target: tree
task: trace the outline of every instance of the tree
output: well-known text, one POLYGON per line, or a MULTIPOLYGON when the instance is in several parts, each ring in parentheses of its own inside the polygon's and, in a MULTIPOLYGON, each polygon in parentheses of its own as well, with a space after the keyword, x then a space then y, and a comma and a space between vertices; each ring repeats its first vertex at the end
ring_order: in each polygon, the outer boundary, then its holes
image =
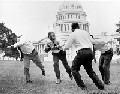
POLYGON ((0 49, 4 51, 5 53, 4 57, 5 56, 17 58, 19 57, 19 53, 17 49, 15 48, 7 48, 8 46, 13 45, 14 45, 16 41, 14 39, 17 35, 14 33, 12 33, 12 30, 7 28, 4 24, 5 23, 0 23, 0 49))

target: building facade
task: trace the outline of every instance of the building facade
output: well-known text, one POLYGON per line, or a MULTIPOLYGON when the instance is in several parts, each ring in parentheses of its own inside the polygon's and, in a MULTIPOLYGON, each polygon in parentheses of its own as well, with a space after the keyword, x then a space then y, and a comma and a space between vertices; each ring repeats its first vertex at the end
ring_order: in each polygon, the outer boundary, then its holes
MULTIPOLYGON (((65 42, 67 38, 72 31, 71 32, 71 27, 72 23, 76 22, 77 23, 79 24, 81 30, 86 30, 84 31, 89 32, 89 24, 87 20, 86 22, 86 16, 87 16, 85 12, 83 11, 83 7, 81 5, 79 1, 66 1, 64 2, 60 5, 59 10, 57 13, 56 18, 56 22, 53 23, 53 30, 60 39, 65 42)), ((43 39, 36 43, 33 43, 36 49, 38 50, 39 54, 41 54, 42 58, 44 55, 44 60, 51 60, 51 52, 49 55, 49 53, 47 54, 44 52, 45 44, 47 40, 47 37, 43 39)), ((67 58, 68 60, 72 60, 74 57, 75 53, 73 54, 74 51, 74 47, 72 48, 68 51, 67 52, 67 58)))
MULTIPOLYGON (((87 21, 86 20, 87 15, 86 14, 83 10, 83 8, 80 3, 79 1, 66 1, 64 2, 60 5, 59 10, 57 13, 56 18, 56 22, 54 22, 52 29, 61 40, 65 42, 70 34, 71 34, 72 30, 71 32, 71 27, 72 23, 76 22, 77 23, 79 24, 81 30, 84 30, 85 32, 89 32, 89 22, 87 21)), ((45 44, 47 41, 47 37, 35 43, 33 43, 33 44, 39 53, 42 59, 42 60, 47 61, 49 60, 50 62, 52 59, 51 51, 50 53, 45 53, 44 48, 45 48, 45 44)), ((116 45, 120 45, 119 44, 116 38, 119 38, 120 36, 120 34, 111 35, 107 35, 107 33, 106 32, 102 32, 101 35, 97 35, 93 36, 96 40, 100 40, 106 37, 109 38, 111 38, 112 36, 111 45, 114 49, 114 50, 116 49, 116 45)), ((67 60, 69 61, 73 60, 74 57, 76 53, 75 54, 74 47, 73 47, 66 52, 67 56, 67 60)))
POLYGON ((75 22, 79 24, 81 30, 85 30, 85 31, 89 32, 89 24, 87 20, 86 22, 86 16, 87 16, 85 12, 84 13, 83 8, 80 3, 81 2, 73 1, 67 1, 65 2, 64 2, 60 5, 59 10, 57 13, 56 17, 56 21, 53 25, 53 29, 56 34, 59 34, 60 38, 64 41, 66 41, 67 38, 72 31, 71 30, 71 24, 75 22))

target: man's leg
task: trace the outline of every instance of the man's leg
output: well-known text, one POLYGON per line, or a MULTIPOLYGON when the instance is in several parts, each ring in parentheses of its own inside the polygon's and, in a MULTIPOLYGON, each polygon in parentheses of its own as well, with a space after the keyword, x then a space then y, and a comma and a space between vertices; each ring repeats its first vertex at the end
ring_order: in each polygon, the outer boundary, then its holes
POLYGON ((104 80, 104 70, 103 66, 105 59, 104 61, 104 57, 105 56, 101 55, 99 61, 99 70, 101 74, 102 78, 103 82, 104 80))
POLYGON ((72 74, 70 66, 69 67, 68 62, 66 58, 66 55, 61 56, 59 57, 62 62, 63 65, 66 70, 66 71, 69 75, 69 76, 72 81, 72 74))
POLYGON ((29 57, 26 55, 24 55, 24 60, 23 58, 24 64, 24 74, 26 77, 26 81, 27 83, 31 83, 32 81, 30 79, 30 75, 29 71, 30 63, 29 57))
POLYGON ((92 66, 92 59, 91 61, 85 62, 84 66, 83 64, 84 68, 89 76, 93 81, 98 88, 99 89, 104 90, 104 86, 100 80, 99 79, 95 72, 93 71, 92 66))
POLYGON ((86 86, 81 78, 81 74, 80 76, 79 72, 81 64, 81 61, 80 63, 78 57, 80 56, 75 56, 74 60, 72 62, 72 74, 78 86, 82 89, 86 89, 86 86))
POLYGON ((89 76, 91 78, 92 78, 93 81, 98 88, 102 90, 104 89, 104 85, 102 83, 99 79, 95 72, 93 71, 92 66, 93 53, 91 49, 89 48, 85 48, 79 51, 78 52, 79 59, 79 63, 83 63, 81 64, 85 67, 84 68, 89 76))
POLYGON ((40 59, 39 55, 37 54, 36 54, 32 56, 32 60, 36 65, 37 66, 42 70, 42 75, 46 76, 45 75, 45 72, 44 67, 41 60, 40 59))
POLYGON ((112 57, 108 55, 107 55, 105 59, 104 66, 103 64, 104 72, 104 83, 109 85, 110 83, 110 64, 112 57))
POLYGON ((54 68, 54 71, 56 75, 57 79, 56 84, 59 84, 61 82, 60 77, 59 62, 59 60, 58 56, 54 55, 53 54, 53 58, 54 66, 53 64, 54 68))

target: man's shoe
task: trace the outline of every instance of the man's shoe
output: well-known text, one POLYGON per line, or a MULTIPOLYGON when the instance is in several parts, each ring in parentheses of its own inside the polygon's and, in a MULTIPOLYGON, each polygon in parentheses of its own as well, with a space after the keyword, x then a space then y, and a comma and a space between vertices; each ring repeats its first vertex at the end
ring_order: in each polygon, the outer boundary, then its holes
POLYGON ((72 81, 73 77, 72 74, 69 74, 69 77, 72 81))
POLYGON ((87 89, 86 85, 85 87, 79 87, 83 90, 87 90, 87 89))
POLYGON ((26 81, 26 83, 33 83, 31 82, 33 81, 30 80, 26 81))
POLYGON ((84 84, 84 86, 78 85, 78 87, 79 87, 83 90, 87 90, 87 88, 84 84))
POLYGON ((105 90, 104 86, 100 87, 98 87, 98 89, 103 90, 105 90))
POLYGON ((84 90, 87 90, 87 87, 83 87, 80 89, 84 90))
POLYGON ((110 85, 112 83, 109 82, 107 83, 104 84, 106 85, 110 85))
POLYGON ((45 75, 45 71, 42 71, 42 75, 46 76, 45 75))
POLYGON ((56 84, 59 84, 63 81, 61 79, 57 79, 56 82, 56 84))

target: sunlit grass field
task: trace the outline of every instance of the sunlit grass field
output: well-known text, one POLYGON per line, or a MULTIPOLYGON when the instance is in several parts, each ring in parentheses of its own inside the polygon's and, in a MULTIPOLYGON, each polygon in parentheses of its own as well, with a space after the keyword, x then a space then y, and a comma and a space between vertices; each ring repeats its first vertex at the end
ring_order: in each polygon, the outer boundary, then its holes
MULTIPOLYGON (((15 61, 0 61, 0 94, 119 94, 120 92, 120 63, 111 63, 111 82, 112 84, 108 86, 106 84, 105 86, 106 90, 102 91, 98 90, 98 89, 89 77, 82 66, 81 67, 80 73, 84 82, 88 88, 88 91, 84 91, 82 90, 78 87, 77 86, 74 79, 71 81, 68 76, 61 62, 60 63, 60 67, 62 83, 60 84, 56 84, 55 81, 56 79, 55 74, 53 70, 53 62, 49 61, 47 61, 43 62, 46 71, 46 75, 45 77, 41 75, 41 71, 32 61, 31 63, 30 70, 31 78, 33 81, 33 83, 31 84, 26 84, 25 81, 23 69, 23 62, 15 61)), ((99 77, 101 80, 101 76, 98 69, 98 63, 93 63, 93 68, 96 73, 99 77)), ((69 62, 70 67, 71 66, 71 62, 69 62)))

